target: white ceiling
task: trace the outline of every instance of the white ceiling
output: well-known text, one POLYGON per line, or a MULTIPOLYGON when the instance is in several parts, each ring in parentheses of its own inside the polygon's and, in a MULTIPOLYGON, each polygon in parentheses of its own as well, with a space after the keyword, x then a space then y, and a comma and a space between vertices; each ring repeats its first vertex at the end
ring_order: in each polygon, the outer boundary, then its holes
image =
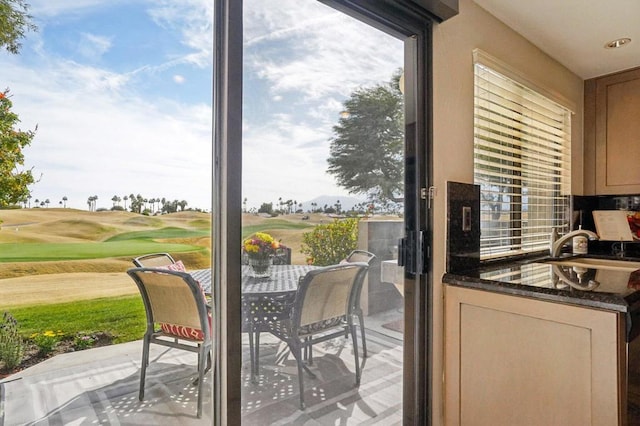
POLYGON ((634 67, 640 66, 640 0, 475 0, 476 3, 529 40, 583 79, 591 78, 634 67), (616 49, 604 49, 606 42, 628 36, 632 41, 624 47, 616 49))

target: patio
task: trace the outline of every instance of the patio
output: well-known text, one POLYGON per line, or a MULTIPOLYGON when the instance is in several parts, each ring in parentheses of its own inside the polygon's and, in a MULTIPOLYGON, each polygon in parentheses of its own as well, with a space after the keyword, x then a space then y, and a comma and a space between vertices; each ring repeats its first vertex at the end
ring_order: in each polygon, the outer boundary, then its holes
MULTIPOLYGON (((194 354, 152 345, 151 364, 147 372, 145 401, 138 401, 139 372, 142 342, 135 341, 127 343, 60 355, 0 381, 0 425, 54 425, 87 424, 138 425, 142 424, 183 425, 211 424, 211 374, 206 380, 204 393, 204 413, 201 420, 195 417, 195 387, 191 384, 196 375, 194 354)), ((249 425, 282 424, 401 424, 402 364, 402 334, 387 327, 402 317, 396 309, 366 317, 368 356, 364 364, 361 385, 354 388, 354 368, 350 340, 338 339, 314 346, 314 364, 311 369, 318 375, 317 380, 305 376, 307 410, 299 411, 296 364, 285 345, 265 334, 261 342, 260 368, 257 383, 250 382, 248 344, 243 345, 243 378, 242 423, 249 425)))

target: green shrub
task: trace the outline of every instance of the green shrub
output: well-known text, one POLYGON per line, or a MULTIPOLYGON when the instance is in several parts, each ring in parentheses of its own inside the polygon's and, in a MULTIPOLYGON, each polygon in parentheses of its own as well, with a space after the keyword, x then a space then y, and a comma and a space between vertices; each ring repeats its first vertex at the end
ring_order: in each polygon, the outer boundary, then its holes
POLYGON ((349 218, 340 220, 336 219, 333 223, 317 225, 313 230, 302 235, 302 245, 301 252, 307 255, 307 262, 319 266, 325 266, 335 264, 346 258, 349 253, 357 247, 358 227, 358 219, 354 218, 349 218))
POLYGON ((42 333, 35 333, 30 336, 30 338, 39 349, 39 354, 45 356, 53 352, 53 350, 58 343, 65 334, 61 331, 56 332, 49 330, 42 333))
POLYGON ((21 364, 24 353, 24 344, 18 330, 17 321, 12 315, 5 311, 0 326, 0 360, 4 362, 5 368, 12 369, 21 364))
POLYGON ((97 339, 94 335, 82 333, 78 333, 74 338, 73 346, 75 350, 82 350, 87 349, 93 347, 97 339))

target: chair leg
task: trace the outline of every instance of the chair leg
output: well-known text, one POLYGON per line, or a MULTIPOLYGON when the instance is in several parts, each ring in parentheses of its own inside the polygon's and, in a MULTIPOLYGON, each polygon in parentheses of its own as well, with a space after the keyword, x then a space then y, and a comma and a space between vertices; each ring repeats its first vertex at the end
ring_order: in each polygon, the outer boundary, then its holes
POLYGON ((306 338, 307 342, 307 346, 306 347, 308 364, 311 365, 313 365, 313 355, 312 342, 312 338, 310 337, 308 337, 306 338))
POLYGON ((141 402, 144 398, 145 387, 146 371, 149 361, 149 356, 150 336, 146 334, 143 339, 143 352, 142 357, 140 379, 139 395, 139 399, 141 402))
MULTIPOLYGON (((206 365, 206 361, 205 346, 201 344, 198 354, 198 381, 197 412, 197 418, 201 418, 202 412, 202 384, 204 380, 204 376, 206 365)), ((208 348, 210 353, 210 348, 206 347, 208 348)))
POLYGON ((356 326, 352 324, 349 327, 350 332, 352 336, 353 348, 355 360, 356 378, 356 385, 360 385, 360 379, 361 375, 359 359, 358 352, 357 338, 356 331, 356 326))
POLYGON ((367 358, 367 351, 366 342, 365 331, 363 315, 362 311, 359 311, 357 315, 358 315, 359 320, 361 337, 363 350, 363 358, 367 358))
POLYGON ((300 345, 299 343, 289 344, 292 353, 297 362, 298 371, 299 391, 300 406, 301 410, 305 410, 304 397, 303 368, 306 369, 306 366, 303 365, 302 355, 300 345))

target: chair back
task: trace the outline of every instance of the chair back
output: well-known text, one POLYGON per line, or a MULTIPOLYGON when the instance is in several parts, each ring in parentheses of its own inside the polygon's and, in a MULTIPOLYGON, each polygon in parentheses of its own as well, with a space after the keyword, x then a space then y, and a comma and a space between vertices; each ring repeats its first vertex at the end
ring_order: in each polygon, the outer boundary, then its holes
POLYGON ((148 254, 137 257, 132 260, 136 267, 143 267, 154 268, 166 266, 175 263, 175 261, 170 254, 166 253, 151 253, 153 254, 148 254))
POLYGON ((347 256, 346 261, 350 263, 355 262, 362 262, 366 263, 370 265, 374 261, 376 257, 373 253, 363 250, 354 250, 347 256))
POLYGON ((291 265, 291 248, 287 247, 281 247, 276 250, 273 259, 273 265, 291 265))
POLYGON ((355 300, 362 288, 362 283, 368 268, 367 263, 345 263, 312 270, 305 275, 301 282, 296 295, 293 317, 294 325, 298 327, 303 327, 310 324, 326 322, 330 320, 342 318, 350 316, 355 300))
POLYGON ((165 323, 202 331, 205 341, 211 340, 211 334, 205 297, 198 282, 188 273, 156 268, 132 268, 127 271, 128 275, 135 281, 142 296, 147 316, 147 322, 148 332, 152 331, 156 323, 165 323))

